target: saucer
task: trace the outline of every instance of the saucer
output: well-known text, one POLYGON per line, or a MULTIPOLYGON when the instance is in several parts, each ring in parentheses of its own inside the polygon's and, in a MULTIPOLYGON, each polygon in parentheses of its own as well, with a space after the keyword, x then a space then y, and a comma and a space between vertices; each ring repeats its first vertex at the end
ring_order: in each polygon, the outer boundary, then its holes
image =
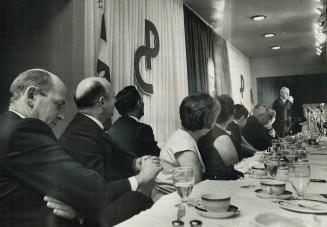
POLYGON ((293 196, 292 192, 285 190, 283 194, 279 195, 275 195, 266 193, 267 192, 262 191, 262 189, 257 189, 256 191, 255 189, 256 196, 261 197, 259 198, 270 199, 287 199, 292 197, 293 196))
POLYGON ((267 175, 261 175, 249 174, 250 179, 251 178, 258 179, 269 179, 271 178, 267 175))
POLYGON ((319 214, 326 214, 327 212, 327 203, 323 202, 316 201, 303 199, 304 200, 300 200, 280 201, 279 203, 280 207, 281 207, 288 210, 302 213, 319 214))
POLYGON ((238 208, 239 207, 233 206, 235 205, 230 205, 229 209, 227 211, 223 212, 210 212, 206 210, 206 209, 201 206, 195 206, 195 209, 198 214, 204 217, 216 219, 219 219, 228 218, 239 214, 240 212, 238 208))
POLYGON ((270 213, 263 213, 258 215, 257 215, 254 220, 254 221, 256 225, 255 226, 265 227, 270 226, 278 226, 297 227, 305 227, 307 226, 303 224, 300 219, 286 217, 278 214, 270 213))

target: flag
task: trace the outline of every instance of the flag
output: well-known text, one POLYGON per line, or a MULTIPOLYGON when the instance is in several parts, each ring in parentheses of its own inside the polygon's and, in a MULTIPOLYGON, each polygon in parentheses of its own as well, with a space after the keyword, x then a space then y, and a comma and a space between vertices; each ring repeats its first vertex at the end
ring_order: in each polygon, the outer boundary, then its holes
POLYGON ((106 33, 106 29, 105 22, 104 13, 102 13, 101 26, 100 39, 98 56, 97 61, 97 76, 105 78, 109 81, 110 81, 110 75, 109 60, 109 56, 107 42, 106 33))

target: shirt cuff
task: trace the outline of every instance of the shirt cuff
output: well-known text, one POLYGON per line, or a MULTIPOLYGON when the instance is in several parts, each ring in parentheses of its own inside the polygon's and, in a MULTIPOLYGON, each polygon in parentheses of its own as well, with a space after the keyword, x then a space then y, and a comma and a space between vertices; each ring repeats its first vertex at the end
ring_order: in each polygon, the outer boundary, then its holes
POLYGON ((138 187, 138 185, 137 181, 135 177, 131 177, 129 178, 128 179, 130 183, 131 187, 132 192, 133 191, 136 191, 138 187))

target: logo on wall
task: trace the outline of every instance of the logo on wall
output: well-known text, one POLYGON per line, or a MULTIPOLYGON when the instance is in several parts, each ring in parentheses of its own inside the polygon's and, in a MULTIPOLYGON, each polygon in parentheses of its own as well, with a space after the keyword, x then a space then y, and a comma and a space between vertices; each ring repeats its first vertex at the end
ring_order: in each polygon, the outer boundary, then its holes
POLYGON ((151 70, 151 58, 155 58, 158 55, 160 46, 159 37, 157 30, 154 24, 150 21, 145 19, 145 45, 138 48, 135 53, 134 59, 134 63, 135 79, 140 90, 146 94, 153 94, 153 85, 145 82, 142 78, 139 68, 139 63, 142 57, 145 56, 145 66, 147 70, 151 70), (151 46, 151 32, 152 32, 154 39, 154 46, 152 49, 151 46))
POLYGON ((240 75, 241 84, 240 91, 242 98, 243 98, 244 91, 245 87, 245 84, 243 75, 240 75))

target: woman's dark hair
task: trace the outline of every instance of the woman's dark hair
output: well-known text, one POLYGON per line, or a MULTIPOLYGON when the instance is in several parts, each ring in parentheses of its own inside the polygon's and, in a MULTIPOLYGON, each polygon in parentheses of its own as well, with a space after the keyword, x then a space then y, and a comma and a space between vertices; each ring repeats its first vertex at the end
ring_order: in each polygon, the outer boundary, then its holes
POLYGON ((235 104, 234 107, 234 119, 238 120, 239 119, 242 117, 244 117, 244 119, 248 118, 249 113, 245 106, 241 104, 235 104))
POLYGON ((116 101, 115 106, 120 115, 123 115, 128 113, 136 109, 138 105, 138 103, 141 98, 140 94, 134 86, 128 86, 119 91, 118 94, 116 96, 116 101))
POLYGON ((211 129, 215 121, 215 118, 220 111, 220 107, 218 102, 212 97, 206 93, 197 93, 188 96, 184 98, 180 106, 179 111, 182 127, 183 125, 184 129, 193 131, 208 128, 206 129, 211 129))
POLYGON ((223 123, 227 122, 227 121, 230 117, 230 116, 234 115, 234 102, 232 98, 228 95, 226 94, 222 94, 224 95, 217 96, 217 100, 219 101, 221 109, 216 121, 218 123, 223 123))

